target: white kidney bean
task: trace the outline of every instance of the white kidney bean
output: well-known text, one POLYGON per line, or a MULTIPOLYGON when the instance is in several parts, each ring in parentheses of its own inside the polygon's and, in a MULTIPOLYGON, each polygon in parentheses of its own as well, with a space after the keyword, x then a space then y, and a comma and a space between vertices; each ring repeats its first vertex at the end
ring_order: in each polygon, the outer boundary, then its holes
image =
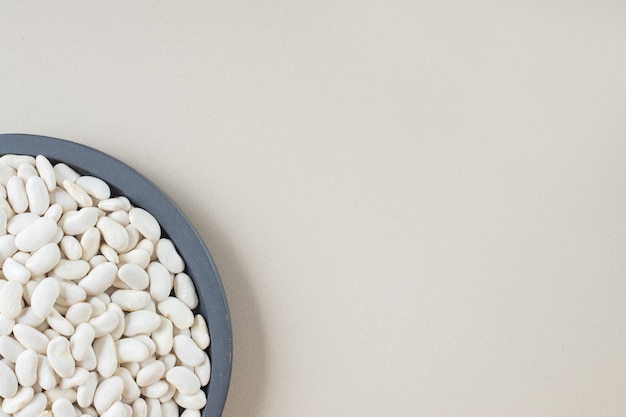
POLYGON ((74 328, 68 320, 59 313, 56 309, 52 309, 46 319, 46 321, 50 327, 60 334, 67 337, 71 336, 74 332, 74 328))
POLYGON ((135 362, 142 362, 149 357, 149 351, 145 344, 144 344, 138 340, 131 338, 123 338, 115 342, 115 346, 117 353, 117 357, 118 363, 135 362))
POLYGON ((60 389, 67 389, 71 388, 76 387, 85 383, 89 376, 89 371, 86 369, 81 367, 77 367, 73 375, 69 378, 63 378, 60 383, 60 389))
POLYGON ((68 307, 65 317, 72 325, 76 327, 80 324, 88 322, 91 317, 92 311, 92 307, 89 303, 81 302, 68 307))
POLYGON ((124 336, 134 336, 140 334, 149 334, 158 328, 161 322, 160 318, 156 313, 146 310, 140 310, 134 311, 126 315, 126 323, 124 331, 124 336))
POLYGON ((142 398, 137 398, 133 403, 132 407, 133 411, 133 417, 147 417, 147 405, 146 401, 142 398))
POLYGON ((31 349, 40 354, 45 354, 49 340, 45 335, 33 327, 23 324, 16 324, 13 329, 13 333, 18 342, 27 349, 31 349))
POLYGON ((48 316, 59 296, 60 292, 60 286, 58 280, 51 278, 44 278, 35 288, 31 296, 31 308, 36 315, 43 318, 48 316))
POLYGON ((35 159, 35 165, 37 169, 40 176, 44 182, 46 186, 48 191, 51 192, 56 188, 56 178, 53 167, 49 160, 43 155, 38 155, 35 159))
POLYGON ((13 370, 4 362, 0 360, 0 397, 7 398, 13 397, 17 393, 18 385, 16 376, 13 370))
POLYGON ((199 410, 189 409, 185 409, 180 415, 180 417, 200 417, 201 415, 199 410))
POLYGON ((71 354, 70 345, 68 339, 62 336, 53 338, 48 344, 47 349, 47 356, 53 370, 62 378, 69 378, 75 373, 75 361, 71 354))
POLYGON ((67 180, 63 180, 63 187, 69 194, 77 203, 79 207, 83 208, 93 206, 93 201, 89 195, 87 194, 85 190, 76 184, 67 180))
POLYGON ((86 276, 89 271, 91 267, 87 261, 81 260, 77 260, 61 259, 54 269, 53 272, 60 278, 68 280, 77 280, 82 278, 86 276))
POLYGON ((82 255, 82 248, 79 241, 73 236, 64 236, 60 243, 60 247, 63 253, 64 253, 68 260, 77 260, 81 259, 82 255))
POLYGON ((47 243, 51 242, 57 230, 57 225, 54 220, 44 217, 38 218, 27 226, 16 235, 15 244, 20 251, 32 252, 42 247, 47 243))
POLYGON ((203 391, 199 391, 192 395, 186 395, 178 392, 174 395, 174 399, 177 404, 182 407, 188 409, 192 409, 199 410, 203 408, 206 404, 206 396, 203 391))
POLYGON ((117 315, 112 312, 106 311, 98 316, 91 319, 89 323, 93 328, 95 332, 95 337, 98 338, 110 333, 115 330, 118 324, 119 320, 117 315))
POLYGON ((200 382, 201 386, 207 385, 210 379, 211 375, 211 363, 209 358, 206 352, 202 352, 204 353, 204 358, 203 362, 199 365, 194 367, 194 372, 198 378, 200 382))
POLYGON ((20 314, 22 307, 22 302, 23 288, 21 283, 17 281, 9 281, 4 284, 0 293, 0 314, 7 319, 14 319, 20 314))
POLYGON ((7 258, 4 262, 2 266, 2 271, 4 275, 7 280, 12 280, 20 282, 22 284, 26 283, 30 279, 31 275, 30 271, 25 267, 14 259, 12 258, 7 258))
POLYGON ((8 414, 13 414, 19 411, 31 401, 34 396, 34 391, 32 387, 23 387, 19 388, 15 396, 9 398, 5 398, 2 403, 2 411, 8 414))
POLYGON ((24 387, 32 387, 37 381, 37 373, 39 358, 38 353, 31 349, 27 349, 18 356, 15 365, 15 374, 20 385, 24 387))
POLYGON ((170 276, 170 273, 165 266, 158 262, 153 262, 148 265, 147 271, 150 279, 150 295, 157 301, 162 301, 168 298, 172 290, 173 282, 170 276))
POLYGON ((95 372, 90 372, 87 379, 85 383, 79 386, 76 391, 77 395, 77 402, 80 407, 85 408, 90 406, 93 402, 95 392, 98 386, 98 374, 95 372))
POLYGON ((96 225, 106 243, 114 249, 120 251, 124 250, 128 246, 129 240, 128 233, 124 227, 124 226, 105 216, 104 217, 100 217, 96 225))
POLYGON ((203 316, 199 314, 196 314, 194 320, 194 322, 190 329, 192 339, 198 346, 201 350, 205 350, 209 346, 210 342, 210 337, 208 332, 208 328, 205 320, 203 316))
POLYGON ((60 259, 60 250, 57 244, 53 243, 48 243, 41 248, 34 252, 26 262, 25 265, 30 270, 33 275, 42 275, 53 269, 60 259))
POLYGON ((145 270, 138 265, 133 263, 128 263, 121 266, 118 271, 118 277, 130 288, 136 290, 142 290, 148 288, 150 282, 148 274, 145 270))
POLYGON ((29 179, 30 177, 34 177, 39 178, 37 171, 34 166, 28 163, 22 163, 18 166, 17 171, 17 175, 25 181, 29 179))
POLYGON ((48 359, 45 355, 39 355, 38 364, 38 373, 37 382, 41 388, 45 390, 49 390, 53 388, 57 385, 57 377, 52 368, 48 359))
POLYGON ((6 186, 7 194, 8 201, 12 208, 16 213, 21 213, 25 212, 28 207, 28 201, 24 184, 21 178, 17 176, 12 176, 8 181, 6 186))
POLYGON ((139 370, 136 376, 136 382, 139 387, 144 387, 152 384, 156 382, 162 378, 165 373, 165 366, 162 361, 157 360, 144 367, 139 370))
POLYGON ((153 332, 151 336, 156 346, 156 353, 160 355, 166 355, 172 350, 173 344, 173 326, 172 322, 168 319, 164 317, 160 317, 160 323, 157 329, 153 332))
POLYGON ((19 411, 13 414, 14 417, 38 417, 45 410, 47 403, 47 399, 46 395, 42 393, 39 393, 34 395, 33 399, 19 411))
POLYGON ((89 272, 86 277, 81 280, 78 285, 85 290, 86 294, 92 296, 98 295, 111 286, 111 285, 115 280, 118 268, 113 262, 106 262, 105 263, 98 265, 89 272))
POLYGON ((186 395, 192 395, 199 391, 201 386, 197 377, 192 370, 184 366, 176 366, 167 371, 166 376, 166 380, 174 386, 175 386, 178 391, 186 395))
POLYGON ((174 337, 173 345, 173 349, 177 357, 185 364, 192 367, 200 365, 204 359, 203 351, 198 348, 198 347, 189 336, 183 335, 178 335, 174 337))
POLYGON ((144 291, 132 290, 117 290, 111 294, 111 298, 113 302, 119 306, 122 310, 131 312, 144 309, 148 304, 150 300, 150 294, 144 291))
POLYGON ((112 376, 118 365, 114 339, 108 334, 95 340, 93 346, 97 359, 97 369, 100 374, 101 375, 106 378, 112 376))
POLYGON ((43 180, 39 177, 35 175, 30 177, 27 179, 25 188, 29 205, 30 212, 41 215, 43 215, 49 207, 50 203, 49 193, 43 180))
POLYGON ((95 392, 93 404, 97 412, 101 414, 110 408, 112 404, 120 399, 124 388, 123 380, 118 376, 112 376, 103 380, 98 386, 95 392))
POLYGON ((168 298, 158 303, 157 307, 160 313, 165 317, 169 318, 176 327, 180 329, 189 328, 193 325, 194 320, 194 316, 191 310, 180 300, 174 297, 168 297, 168 298))
POLYGON ((140 208, 132 208, 129 212, 129 220, 131 224, 137 228, 137 229, 143 236, 151 241, 156 242, 161 236, 161 229, 159 224, 155 218, 148 212, 140 208))
POLYGON ((72 416, 74 413, 74 408, 71 402, 66 398, 62 397, 55 400, 52 405, 51 409, 54 416, 72 416))
POLYGON ((99 209, 94 207, 86 207, 76 211, 68 211, 63 216, 63 225, 62 227, 65 234, 75 236, 85 233, 89 229, 95 226, 97 222, 99 213, 99 209))
POLYGON ((82 323, 77 326, 75 331, 70 338, 70 347, 72 354, 76 361, 83 361, 87 356, 94 340, 96 334, 94 328, 88 323, 82 323))
POLYGON ((170 240, 165 238, 161 238, 156 242, 155 247, 156 254, 159 261, 171 272, 175 274, 183 271, 185 267, 184 262, 176 250, 173 244, 170 240))
POLYGON ((191 309, 195 309, 198 305, 198 298, 194 284, 190 277, 185 273, 180 273, 175 276, 174 283, 174 291, 177 298, 187 305, 191 309))
POLYGON ((99 200, 107 200, 110 196, 110 189, 108 185, 102 180, 98 178, 91 176, 81 176, 76 180, 76 184, 83 188, 88 194, 95 198, 99 200))

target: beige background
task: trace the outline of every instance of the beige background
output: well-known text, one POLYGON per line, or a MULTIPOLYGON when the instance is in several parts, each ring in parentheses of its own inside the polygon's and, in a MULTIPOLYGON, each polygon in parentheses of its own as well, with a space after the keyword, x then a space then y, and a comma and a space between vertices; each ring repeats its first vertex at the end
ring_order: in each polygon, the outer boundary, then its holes
POLYGON ((182 207, 206 241, 220 269, 230 303, 236 348, 232 384, 225 417, 326 416, 355 417, 382 416, 477 417, 528 416, 626 416, 626 3, 622 1, 228 1, 64 1, 0 1, 0 6, 0 131, 45 134, 88 144, 123 160, 156 182, 182 207))

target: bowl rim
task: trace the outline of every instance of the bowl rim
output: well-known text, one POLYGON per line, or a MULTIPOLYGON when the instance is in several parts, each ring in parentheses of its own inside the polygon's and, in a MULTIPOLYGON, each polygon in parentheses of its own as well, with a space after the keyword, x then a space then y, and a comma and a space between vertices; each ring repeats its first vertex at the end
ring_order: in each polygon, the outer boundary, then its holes
POLYGON ((0 155, 8 154, 43 155, 53 162, 64 162, 83 175, 90 175, 100 178, 108 183, 114 192, 127 196, 134 204, 150 212, 159 222, 166 236, 170 238, 185 261, 186 271, 192 278, 196 286, 199 300, 198 312, 202 313, 208 324, 211 341, 208 351, 211 362, 211 377, 207 388, 207 405, 202 413, 203 417, 221 417, 226 400, 231 379, 233 346, 231 320, 225 292, 215 263, 204 241, 178 206, 161 190, 143 175, 127 164, 103 152, 89 146, 63 139, 39 135, 19 133, 0 134, 0 155))

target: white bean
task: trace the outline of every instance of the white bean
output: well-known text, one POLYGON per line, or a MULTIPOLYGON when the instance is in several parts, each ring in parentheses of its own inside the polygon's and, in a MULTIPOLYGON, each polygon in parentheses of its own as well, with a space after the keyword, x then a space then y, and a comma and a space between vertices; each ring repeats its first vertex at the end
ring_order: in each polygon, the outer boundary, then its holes
POLYGON ((160 318, 156 313, 146 310, 137 310, 139 311, 130 312, 126 317, 126 326, 123 334, 126 336, 132 336, 140 334, 149 334, 158 328, 161 322, 160 318))
POLYGON ((157 307, 160 313, 165 317, 169 318, 176 327, 180 329, 189 328, 193 325, 194 320, 194 316, 191 310, 180 300, 174 297, 168 297, 168 298, 158 303, 157 307))
POLYGON ((166 380, 174 386, 175 386, 178 391, 186 395, 192 395, 200 390, 200 382, 192 370, 184 366, 176 366, 166 372, 166 380))
POLYGON ((149 277, 147 272, 142 268, 138 265, 133 263, 129 263, 123 265, 119 268, 118 277, 132 289, 137 290, 142 290, 148 288, 149 284, 149 277))
POLYGON ((51 408, 53 415, 58 416, 66 416, 71 417, 74 413, 74 408, 71 402, 66 398, 61 397, 61 398, 56 399, 53 403, 51 408))
POLYGON ((45 409, 47 404, 47 400, 46 395, 42 393, 39 393, 34 395, 33 399, 25 406, 17 412, 12 415, 15 417, 38 417, 45 409))
POLYGON ((7 364, 0 360, 0 397, 7 398, 13 397, 17 393, 18 385, 16 376, 14 372, 7 364))
POLYGON ((192 340, 197 344, 200 349, 204 350, 209 347, 210 341, 210 337, 208 332, 208 328, 205 320, 203 316, 199 314, 197 314, 194 319, 194 322, 190 329, 192 340))
POLYGON ((89 260, 95 256, 98 252, 100 246, 100 242, 101 236, 100 232, 97 228, 93 227, 84 232, 80 240, 80 242, 82 249, 82 260, 89 260))
POLYGON ((63 216, 63 231, 68 235, 79 235, 84 233, 89 229, 95 226, 98 219, 99 209, 94 207, 86 207, 76 211, 68 211, 63 216))
POLYGON ((150 295, 157 301, 163 301, 170 295, 172 288, 172 280, 170 276, 170 273, 165 266, 158 262, 153 262, 148 265, 148 272, 150 280, 150 295))
POLYGON ((42 155, 38 155, 35 159, 35 164, 40 176, 44 182, 46 186, 48 191, 51 192, 56 188, 56 178, 54 170, 52 165, 46 157, 42 155))
POLYGON ((95 392, 98 386, 98 374, 95 372, 90 372, 88 377, 85 383, 81 385, 77 388, 77 402, 80 407, 85 408, 90 406, 93 402, 95 392))
POLYGON ((81 367, 77 367, 73 375, 69 378, 63 378, 60 383, 60 389, 67 389, 79 386, 87 382, 89 375, 89 371, 86 369, 81 367))
POLYGON ((76 184, 83 188, 88 194, 99 200, 107 200, 110 196, 110 189, 108 185, 102 180, 98 178, 91 176, 81 176, 76 180, 76 184))
POLYGON ((20 385, 24 387, 32 387, 37 381, 37 373, 39 357, 35 351, 31 349, 27 349, 18 356, 15 365, 15 374, 20 385))
POLYGON ((92 307, 89 303, 81 302, 73 305, 69 307, 65 315, 65 317, 72 325, 76 327, 80 324, 88 322, 91 317, 92 311, 92 307))
POLYGON ((50 390, 57 385, 57 377, 47 357, 40 354, 38 362, 38 375, 37 382, 43 390, 50 390))
POLYGON ((141 342, 137 340, 130 338, 123 338, 115 342, 115 347, 116 347, 118 363, 133 362, 142 362, 149 357, 149 351, 147 347, 141 342))
POLYGON ((117 376, 111 376, 111 377, 104 379, 98 386, 95 392, 93 403, 96 410, 102 415, 112 404, 120 399, 124 388, 123 380, 117 376))
POLYGON ((96 356, 98 360, 97 365, 97 369, 100 374, 101 375, 106 378, 111 377, 114 373, 118 365, 115 345, 112 337, 108 334, 95 340, 93 346, 96 356))
POLYGON ((203 351, 198 348, 191 338, 185 335, 178 335, 174 337, 173 346, 174 351, 177 357, 185 364, 192 367, 200 365, 204 359, 203 351))
POLYGON ((30 279, 31 275, 30 270, 29 270, 21 264, 12 258, 7 258, 4 262, 2 266, 2 271, 4 275, 7 280, 12 280, 17 281, 22 284, 26 283, 30 279))
POLYGON ((201 386, 206 386, 210 380, 211 374, 211 363, 208 356, 206 352, 202 352, 204 353, 204 358, 203 362, 199 365, 194 367, 194 372, 198 378, 200 382, 201 386))
POLYGON ((22 302, 23 288, 21 283, 17 281, 7 281, 0 292, 0 314, 7 319, 14 319, 19 315, 22 309, 22 302))
POLYGON ((184 408, 189 409, 201 410, 206 404, 206 396, 203 391, 199 391, 193 395, 186 395, 178 392, 174 395, 174 399, 178 405, 184 408))
POLYGON ((13 414, 19 411, 25 406, 32 400, 34 396, 34 392, 33 388, 29 387, 21 387, 14 396, 9 398, 5 398, 2 403, 2 411, 8 414, 13 414))
POLYGON ((61 241, 60 244, 61 249, 65 255, 69 260, 77 260, 81 259, 82 255, 82 248, 79 241, 73 236, 64 236, 61 241))
POLYGON ((18 249, 22 251, 31 252, 41 248, 52 240, 57 231, 57 225, 54 220, 44 217, 40 217, 31 223, 16 235, 15 244, 18 249))
POLYGON ((160 238, 156 243, 155 248, 158 260, 171 272, 175 274, 183 271, 185 267, 183 260, 177 252, 173 244, 170 240, 165 238, 160 238))
POLYGON ((143 387, 150 385, 156 382, 162 378, 165 373, 165 366, 162 361, 157 360, 139 370, 136 377, 136 381, 138 386, 143 387))
POLYGON ((85 190, 76 184, 67 180, 63 180, 63 187, 77 203, 80 208, 89 207, 93 205, 93 201, 89 195, 87 194, 85 190))
POLYGON ((77 172, 64 163, 57 163, 53 169, 55 174, 56 180, 58 186, 63 186, 63 181, 68 180, 73 182, 77 180, 80 176, 77 172))
POLYGON ((191 278, 185 273, 180 273, 175 276, 174 283, 174 291, 177 298, 187 305, 191 309, 195 309, 198 305, 198 298, 194 284, 191 278))
POLYGON ((111 286, 114 281, 115 280, 118 268, 114 263, 106 262, 105 263, 98 265, 89 272, 86 277, 81 280, 78 285, 86 291, 87 295, 94 296, 101 293, 111 286))
POLYGON ((95 329, 88 323, 80 323, 77 327, 70 339, 70 346, 73 357, 78 361, 83 361, 87 356, 95 337, 95 329))
POLYGON ((150 296, 147 292, 143 291, 131 290, 116 290, 111 296, 112 301, 116 304, 120 306, 121 309, 130 312, 143 309, 146 307, 150 300, 150 296))
POLYGON ((42 318, 47 317, 52 309, 58 298, 60 293, 60 286, 58 281, 53 278, 44 278, 35 288, 31 297, 31 308, 36 315, 42 318))
POLYGON ((29 204, 29 208, 30 212, 41 215, 45 213, 48 208, 50 203, 49 194, 45 183, 39 176, 32 176, 27 179, 25 188, 29 204))
POLYGON ((121 251, 125 249, 128 245, 129 241, 128 233, 124 227, 124 226, 105 216, 100 218, 97 223, 96 226, 101 233, 103 238, 107 244, 116 250, 121 251))
POLYGON ((33 275, 42 275, 53 269, 60 259, 60 250, 57 244, 53 243, 49 243, 44 246, 32 254, 30 258, 26 261, 25 266, 29 269, 33 275))
POLYGON ((47 350, 47 356, 51 366, 57 374, 63 378, 69 378, 75 373, 75 361, 71 354, 70 345, 69 340, 62 336, 60 336, 53 339, 48 343, 47 350))
POLYGON ((129 220, 131 224, 133 224, 142 235, 151 241, 156 242, 161 236, 161 229, 159 224, 155 218, 149 213, 147 211, 140 208, 132 208, 129 212, 129 220))
POLYGON ((61 259, 54 269, 53 272, 60 278, 68 280, 77 280, 82 278, 86 276, 90 269, 89 263, 83 260, 75 260, 61 259))
POLYGON ((28 201, 26 192, 24 184, 21 178, 17 176, 12 176, 8 181, 6 186, 7 194, 8 201, 12 208, 16 213, 21 213, 25 212, 28 207, 28 201))
POLYGON ((45 354, 49 340, 45 335, 33 327, 23 324, 16 324, 13 329, 13 333, 15 337, 25 348, 34 350, 37 354, 45 354))

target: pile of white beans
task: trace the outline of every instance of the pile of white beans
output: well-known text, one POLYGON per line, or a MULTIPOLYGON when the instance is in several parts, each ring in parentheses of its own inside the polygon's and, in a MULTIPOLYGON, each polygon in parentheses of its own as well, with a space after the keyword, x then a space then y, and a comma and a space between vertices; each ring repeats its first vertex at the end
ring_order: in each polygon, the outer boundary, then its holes
POLYGON ((33 417, 85 417, 89 416, 118 417, 198 417, 206 402, 206 393, 200 388, 208 384, 211 371, 207 348, 210 342, 207 325, 203 317, 191 311, 199 304, 193 281, 185 272, 185 263, 170 240, 162 237, 160 225, 150 213, 133 205, 125 196, 111 196, 110 187, 100 178, 80 175, 65 163, 52 164, 45 156, 3 155, 0 159, 0 401, 0 416, 33 417))

